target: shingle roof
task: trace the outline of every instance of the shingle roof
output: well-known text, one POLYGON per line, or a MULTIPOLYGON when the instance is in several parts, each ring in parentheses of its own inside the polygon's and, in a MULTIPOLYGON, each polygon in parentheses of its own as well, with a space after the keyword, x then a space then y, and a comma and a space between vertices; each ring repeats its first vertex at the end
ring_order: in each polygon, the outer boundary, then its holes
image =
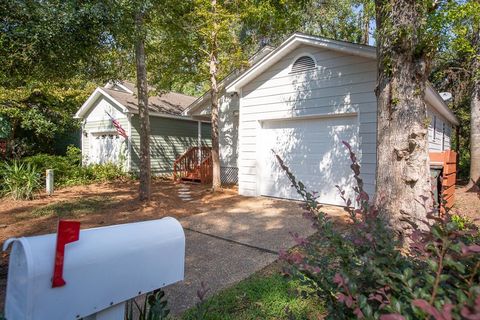
MULTIPOLYGON (((181 115, 184 110, 194 101, 196 100, 196 97, 186 95, 174 92, 168 92, 158 96, 153 96, 149 97, 149 111, 171 115, 181 115)), ((115 89, 115 87, 109 88, 105 87, 101 88, 121 104, 125 106, 129 111, 134 113, 138 112, 138 100, 136 94, 136 88, 133 83, 122 81, 121 84, 134 92, 132 93, 126 92, 119 89, 115 89)))

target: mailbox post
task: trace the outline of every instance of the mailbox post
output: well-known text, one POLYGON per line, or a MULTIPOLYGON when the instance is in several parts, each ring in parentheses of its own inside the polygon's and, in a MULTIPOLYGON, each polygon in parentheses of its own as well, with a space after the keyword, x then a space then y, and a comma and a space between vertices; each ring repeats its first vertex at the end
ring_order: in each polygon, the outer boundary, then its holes
POLYGON ((66 284, 59 287, 52 287, 52 282, 57 238, 56 234, 31 237, 13 238, 6 241, 3 247, 4 251, 11 245, 7 288, 5 314, 7 320, 81 319, 96 320, 109 320, 124 319, 124 302, 140 295, 182 280, 184 276, 185 246, 185 236, 180 224, 175 218, 165 218, 157 220, 81 230, 78 241, 68 243, 65 247, 63 262, 63 278, 66 284))

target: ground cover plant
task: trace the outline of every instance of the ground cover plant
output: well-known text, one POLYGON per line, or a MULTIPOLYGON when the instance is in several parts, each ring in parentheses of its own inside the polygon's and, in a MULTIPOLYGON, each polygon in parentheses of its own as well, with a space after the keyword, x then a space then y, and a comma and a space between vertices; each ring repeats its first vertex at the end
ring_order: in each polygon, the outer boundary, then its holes
POLYGON ((452 319, 480 319, 480 240, 478 228, 472 224, 453 216, 448 211, 442 219, 433 212, 429 215, 428 230, 415 229, 409 238, 401 242, 369 201, 369 197, 363 189, 363 182, 360 176, 360 166, 349 145, 345 143, 349 151, 356 183, 354 200, 347 199, 345 191, 339 190, 349 209, 350 227, 346 230, 339 230, 323 212, 315 194, 308 191, 302 182, 296 180, 294 175, 278 156, 278 160, 295 188, 305 201, 305 215, 318 231, 315 237, 308 239, 296 237, 300 250, 281 253, 281 258, 289 264, 286 272, 295 279, 313 290, 324 302, 330 319, 380 319, 384 320, 425 319, 447 320, 452 319))
POLYGON ((232 287, 219 292, 208 299, 204 299, 204 295, 208 290, 208 284, 198 290, 199 302, 196 307, 189 310, 182 316, 182 320, 211 319, 236 319, 240 320, 247 319, 319 319, 324 311, 320 300, 316 297, 312 295, 302 297, 298 292, 303 291, 310 291, 308 287, 304 286, 298 281, 287 281, 280 273, 279 263, 277 263, 251 276, 232 287))
POLYGON ((28 200, 33 198, 35 192, 40 186, 40 172, 35 165, 28 163, 17 161, 3 164, 0 169, 0 179, 2 186, 0 190, 6 195, 11 197, 16 200, 28 200))

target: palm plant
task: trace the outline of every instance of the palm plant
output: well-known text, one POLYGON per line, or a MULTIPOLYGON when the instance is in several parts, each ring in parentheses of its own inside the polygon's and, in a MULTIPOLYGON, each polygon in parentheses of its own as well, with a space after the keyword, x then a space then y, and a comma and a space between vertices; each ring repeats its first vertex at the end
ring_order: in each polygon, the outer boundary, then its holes
POLYGON ((3 189, 2 192, 3 194, 11 197, 16 200, 28 200, 33 198, 35 193, 40 187, 40 172, 36 167, 28 163, 22 162, 16 160, 9 163, 4 163, 1 167, 2 185, 3 189))

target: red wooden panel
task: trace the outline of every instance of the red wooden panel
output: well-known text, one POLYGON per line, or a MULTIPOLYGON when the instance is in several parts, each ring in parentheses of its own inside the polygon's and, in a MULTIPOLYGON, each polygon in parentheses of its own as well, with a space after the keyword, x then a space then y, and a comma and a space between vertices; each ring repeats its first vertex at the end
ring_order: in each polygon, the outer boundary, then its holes
POLYGON ((456 152, 450 150, 445 152, 445 162, 451 164, 456 164, 457 155, 456 152))
POLYGON ((443 187, 447 187, 454 186, 456 182, 456 173, 451 173, 453 174, 445 175, 444 174, 442 185, 443 187))
POLYGON ((429 152, 430 162, 445 162, 444 159, 444 154, 440 152, 429 152))
POLYGON ((444 176, 454 173, 456 173, 456 164, 444 164, 443 173, 444 176))

